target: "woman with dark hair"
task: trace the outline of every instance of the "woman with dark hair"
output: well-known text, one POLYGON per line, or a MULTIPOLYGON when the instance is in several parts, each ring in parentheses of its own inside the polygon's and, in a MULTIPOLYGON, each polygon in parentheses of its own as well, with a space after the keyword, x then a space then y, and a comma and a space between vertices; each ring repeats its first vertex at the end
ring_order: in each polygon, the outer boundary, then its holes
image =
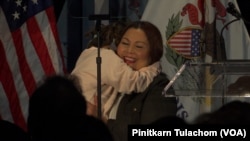
MULTIPOLYGON (((120 35, 124 28, 122 23, 120 24, 116 22, 102 27, 100 33, 101 42, 100 47, 100 56, 102 57, 101 64, 103 66, 101 69, 101 96, 102 118, 106 121, 108 114, 113 103, 117 96, 118 92, 129 94, 134 91, 135 92, 143 92, 152 81, 154 77, 158 74, 159 70, 160 63, 156 61, 153 63, 144 67, 140 67, 140 69, 133 70, 110 48, 112 43, 116 45, 120 39, 120 35)), ((87 102, 87 114, 97 117, 97 78, 96 59, 98 52, 98 47, 97 49, 98 42, 97 37, 94 36, 94 39, 89 42, 89 48, 85 49, 81 54, 76 63, 75 67, 71 73, 77 76, 80 80, 80 84, 83 91, 82 93, 85 97, 87 102)))
MULTIPOLYGON (((162 94, 163 88, 167 85, 169 81, 164 73, 159 73, 154 79, 152 83, 148 86, 146 90, 140 93, 135 92, 130 95, 123 94, 118 98, 113 106, 109 116, 108 125, 114 137, 115 141, 127 141, 127 129, 128 125, 133 124, 149 124, 155 121, 164 117, 172 116, 176 116, 177 110, 177 102, 175 97, 164 97, 162 94)), ((117 53, 124 61, 128 65, 135 70, 138 70, 143 67, 150 65, 160 60, 163 54, 163 41, 160 32, 157 27, 149 22, 145 21, 136 21, 127 26, 118 45, 117 49, 117 53)), ((169 94, 175 94, 172 86, 168 91, 169 94)))

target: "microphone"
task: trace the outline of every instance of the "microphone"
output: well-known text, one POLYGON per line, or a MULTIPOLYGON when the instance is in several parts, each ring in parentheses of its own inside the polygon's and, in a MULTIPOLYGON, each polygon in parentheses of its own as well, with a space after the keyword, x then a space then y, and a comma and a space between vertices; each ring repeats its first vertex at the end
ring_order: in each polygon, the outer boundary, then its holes
MULTIPOLYGON (((221 54, 217 54, 217 61, 227 61, 226 51, 225 46, 225 42, 223 38, 223 32, 226 27, 230 24, 231 24, 236 21, 240 20, 242 18, 244 20, 240 13, 236 8, 234 4, 235 3, 229 2, 228 5, 229 7, 226 8, 226 11, 235 17, 237 18, 225 24, 222 28, 220 34, 220 48, 221 54)), ((217 47, 217 51, 219 50, 217 47)))
POLYGON ((101 14, 97 15, 89 15, 89 20, 110 20, 110 15, 106 14, 101 14))
POLYGON ((90 21, 92 20, 96 21, 96 30, 99 31, 101 30, 101 21, 104 20, 110 20, 110 15, 106 14, 97 14, 95 15, 89 15, 89 17, 88 17, 90 21))
POLYGON ((226 8, 226 11, 238 19, 241 19, 242 17, 240 13, 236 8, 233 2, 229 2, 228 5, 230 7, 226 8))

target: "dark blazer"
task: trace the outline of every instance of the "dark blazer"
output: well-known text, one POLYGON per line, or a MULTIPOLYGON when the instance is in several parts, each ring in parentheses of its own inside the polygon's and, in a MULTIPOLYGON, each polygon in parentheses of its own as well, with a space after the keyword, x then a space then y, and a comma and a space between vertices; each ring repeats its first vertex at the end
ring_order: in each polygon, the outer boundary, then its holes
MULTIPOLYGON (((127 126, 131 124, 148 124, 153 122, 163 117, 172 116, 176 116, 177 110, 177 102, 175 97, 163 97, 162 92, 165 87, 169 82, 169 81, 164 73, 162 73, 155 77, 153 81, 145 91, 141 93, 134 93, 131 95, 125 95, 122 99, 120 103, 118 108, 116 120, 110 120, 108 121, 108 125, 114 137, 115 141, 127 141, 127 126)), ((169 95, 170 94, 174 94, 174 91, 172 87, 168 90, 169 95)))

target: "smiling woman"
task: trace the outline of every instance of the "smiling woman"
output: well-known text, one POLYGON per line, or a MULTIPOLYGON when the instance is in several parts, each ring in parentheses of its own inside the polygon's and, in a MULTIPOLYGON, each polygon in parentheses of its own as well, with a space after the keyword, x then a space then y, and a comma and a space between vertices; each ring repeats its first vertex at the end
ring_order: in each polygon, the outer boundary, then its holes
MULTIPOLYGON (((80 84, 83 91, 82 93, 85 97, 87 101, 87 115, 97 116, 100 118, 97 111, 101 109, 102 113, 101 118, 106 121, 109 113, 110 109, 118 95, 118 92, 129 94, 134 91, 139 92, 143 92, 152 81, 155 76, 159 73, 159 67, 160 62, 155 62, 151 65, 146 64, 140 65, 140 68, 134 70, 125 63, 111 48, 111 44, 117 45, 116 40, 120 41, 122 31, 125 28, 123 24, 119 22, 115 22, 108 25, 103 25, 100 32, 101 40, 100 51, 100 55, 102 58, 101 62, 102 62, 101 75, 100 81, 97 76, 96 61, 96 56, 98 53, 98 38, 94 37, 89 43, 89 48, 85 49, 81 54, 77 61, 75 66, 71 74, 76 75, 80 80, 80 84), (97 81, 101 83, 101 98, 97 97, 97 81), (101 105, 97 103, 101 101, 101 105), (99 105, 101 108, 96 106, 99 105)), ((136 56, 126 56, 127 61, 129 58, 131 62, 134 62, 135 60, 140 58, 140 54, 144 54, 140 50, 136 56)), ((135 42, 129 38, 128 42, 125 43, 125 48, 127 48, 126 44, 130 45, 130 41, 135 42)), ((148 56, 149 52, 143 56, 148 56)))
POLYGON ((127 26, 125 30, 124 31, 123 35, 117 49, 117 54, 126 61, 129 66, 136 70, 140 69, 141 68, 152 64, 160 60, 163 54, 163 42, 162 37, 159 30, 158 31, 157 27, 152 24, 148 22, 142 21, 144 22, 136 21, 127 26), (129 60, 131 61, 131 59, 135 62, 129 62, 129 60))
MULTIPOLYGON (((108 123, 107 123, 114 137, 115 141, 127 141, 127 129, 128 125, 135 124, 149 124, 161 118, 171 116, 176 116, 177 108, 177 100, 173 97, 169 97, 167 98, 162 96, 162 92, 164 88, 169 81, 164 73, 161 73, 157 75, 146 89, 145 91, 141 92, 134 92, 129 95, 122 93, 119 98, 116 99, 115 103, 112 107, 109 117, 108 123)), ((117 48, 117 53, 129 66, 135 70, 138 70, 142 68, 150 65, 156 62, 160 61, 163 54, 163 43, 161 35, 158 29, 152 24, 146 21, 135 21, 130 24, 125 30, 122 37, 120 42, 117 48)), ((173 87, 168 90, 168 94, 174 94, 173 87)))
POLYGON ((120 57, 124 59, 124 60, 129 66, 135 70, 139 70, 141 68, 150 64, 151 64, 150 50, 150 46, 146 36, 145 37, 145 33, 142 30, 138 29, 131 28, 125 33, 118 47, 117 52, 120 57))

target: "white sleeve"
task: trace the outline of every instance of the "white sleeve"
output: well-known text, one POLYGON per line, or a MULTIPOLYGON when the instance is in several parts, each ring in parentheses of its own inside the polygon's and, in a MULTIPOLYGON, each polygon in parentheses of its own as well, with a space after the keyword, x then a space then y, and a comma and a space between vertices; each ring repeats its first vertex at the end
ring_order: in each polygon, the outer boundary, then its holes
POLYGON ((145 67, 137 71, 134 70, 130 67, 119 57, 111 50, 109 50, 101 52, 102 58, 102 66, 101 68, 102 82, 113 87, 118 91, 122 93, 126 93, 128 94, 134 91, 137 92, 143 92, 153 80, 154 77, 159 73, 160 63, 161 62, 157 62, 147 67, 145 67))

